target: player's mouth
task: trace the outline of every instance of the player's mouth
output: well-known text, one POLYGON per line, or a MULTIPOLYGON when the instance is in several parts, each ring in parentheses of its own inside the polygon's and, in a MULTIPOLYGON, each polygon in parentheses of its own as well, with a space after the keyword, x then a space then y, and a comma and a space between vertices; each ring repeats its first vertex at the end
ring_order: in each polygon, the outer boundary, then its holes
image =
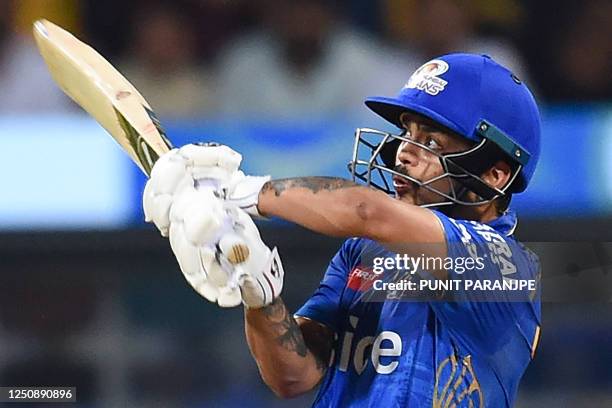
POLYGON ((393 176, 393 185, 397 195, 401 196, 410 193, 414 192, 417 187, 416 183, 405 178, 400 176, 393 176))

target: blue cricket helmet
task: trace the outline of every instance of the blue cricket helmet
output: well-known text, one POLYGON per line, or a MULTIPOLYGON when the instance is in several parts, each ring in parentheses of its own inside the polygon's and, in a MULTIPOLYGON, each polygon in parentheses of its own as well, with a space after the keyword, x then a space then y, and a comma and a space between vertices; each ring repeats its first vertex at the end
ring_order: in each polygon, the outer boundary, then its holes
POLYGON ((382 97, 370 97, 364 102, 370 109, 398 127, 402 128, 400 117, 403 112, 410 111, 426 117, 469 140, 478 143, 486 139, 492 142, 520 166, 519 172, 508 192, 521 192, 526 188, 534 173, 540 154, 540 115, 534 97, 526 85, 509 70, 486 55, 456 53, 442 56, 428 62, 415 71, 396 98, 382 97))

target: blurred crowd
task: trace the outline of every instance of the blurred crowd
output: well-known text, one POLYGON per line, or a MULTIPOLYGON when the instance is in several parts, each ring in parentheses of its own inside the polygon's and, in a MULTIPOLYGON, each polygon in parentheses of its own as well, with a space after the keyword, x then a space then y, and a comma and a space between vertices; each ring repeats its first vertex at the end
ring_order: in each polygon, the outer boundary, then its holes
POLYGON ((135 0, 81 0, 1 0, 0 5, 0 89, 5 96, 0 101, 0 114, 65 111, 75 109, 53 85, 35 48, 30 33, 32 20, 46 17, 69 29, 98 49, 131 80, 163 118, 184 119, 225 115, 275 119, 332 115, 360 111, 364 97, 372 94, 393 95, 399 90, 415 68, 431 57, 453 51, 462 51, 488 54, 508 66, 534 89, 539 100, 546 103, 608 101, 612 95, 612 2, 605 0, 570 1, 484 0, 257 0, 135 0))
MULTIPOLYGON (((535 91, 540 102, 571 104, 612 101, 612 0, 603 0, 157 0, 0 0, 0 118, 79 111, 56 87, 34 45, 31 30, 33 20, 44 17, 70 30, 100 51, 134 83, 164 120, 189 120, 218 117, 284 121, 366 114, 362 101, 366 95, 394 95, 418 66, 434 56, 453 51, 485 53, 507 65, 535 91)), ((104 233, 0 235, 0 385, 75 385, 79 391, 79 407, 139 406, 154 407, 307 407, 314 395, 286 403, 277 401, 262 383, 245 344, 240 309, 221 313, 215 306, 203 301, 184 281, 166 243, 147 230, 104 233)), ((521 386, 518 407, 612 407, 611 309, 609 299, 608 269, 591 268, 597 279, 578 281, 578 272, 567 275, 567 287, 588 288, 579 303, 545 303, 542 344, 521 386)), ((319 283, 320 275, 339 242, 274 226, 262 231, 265 241, 282 247, 285 266, 293 274, 283 293, 287 304, 294 310, 319 283)), ((575 223, 532 224, 530 237, 553 236, 560 240, 587 231, 597 234, 609 225, 609 218, 588 220, 581 210, 575 223), (557 225, 556 232, 548 232, 542 225, 557 225)), ((292 134, 265 151, 251 150, 279 164, 270 173, 277 175, 290 163, 292 175, 300 171, 298 156, 284 152, 296 137, 292 134)), ((575 161, 597 159, 607 145, 598 143, 582 151, 577 146, 570 171, 581 177, 584 173, 575 161)), ((303 164, 304 170, 337 162, 335 145, 327 144, 314 151, 318 157, 303 164)), ((587 126, 579 116, 562 119, 565 135, 553 132, 556 140, 575 136, 574 129, 587 126)), ((556 162, 543 172, 563 190, 567 186, 556 162)), ((582 205, 592 199, 574 186, 566 191, 582 205)), ((607 209, 611 195, 597 184, 597 197, 607 209)), ((568 150, 560 149, 551 156, 560 163, 568 150)), ((602 172, 593 170, 600 180, 602 172)))

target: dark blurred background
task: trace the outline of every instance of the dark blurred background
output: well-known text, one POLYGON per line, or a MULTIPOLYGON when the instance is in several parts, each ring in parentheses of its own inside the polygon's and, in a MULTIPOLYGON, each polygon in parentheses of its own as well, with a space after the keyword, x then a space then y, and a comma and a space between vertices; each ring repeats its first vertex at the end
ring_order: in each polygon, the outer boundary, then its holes
MULTIPOLYGON (((144 179, 104 131, 56 88, 36 50, 30 34, 32 21, 43 16, 65 27, 95 47, 128 77, 157 111, 175 144, 216 139, 243 153, 245 171, 278 177, 311 174, 345 176, 355 127, 364 126, 393 130, 362 106, 365 95, 394 95, 419 65, 434 56, 451 51, 483 52, 509 66, 535 92, 543 113, 543 151, 540 165, 530 190, 512 200, 521 220, 517 234, 544 254, 545 293, 548 276, 555 291, 543 305, 543 340, 520 388, 518 407, 612 407, 612 308, 611 304, 612 180, 612 2, 604 0, 573 1, 481 0, 291 0, 194 0, 154 1, 0 0, 0 141, 2 145, 0 219, 0 385, 76 385, 80 407, 259 407, 308 406, 314 394, 292 401, 277 401, 261 382, 244 340, 241 309, 221 310, 199 297, 182 278, 166 241, 142 221, 140 198, 144 179)), ((280 248, 287 273, 283 296, 294 310, 312 293, 340 242, 276 221, 261 223, 264 239, 280 248)))

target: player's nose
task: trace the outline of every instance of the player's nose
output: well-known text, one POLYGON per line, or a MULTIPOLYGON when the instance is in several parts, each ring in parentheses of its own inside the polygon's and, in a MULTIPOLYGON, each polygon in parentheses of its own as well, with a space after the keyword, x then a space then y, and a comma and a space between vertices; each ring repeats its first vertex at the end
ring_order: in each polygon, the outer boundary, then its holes
POLYGON ((402 165, 404 167, 410 167, 418 165, 419 157, 418 147, 412 144, 407 142, 403 142, 399 147, 397 152, 396 159, 396 164, 402 165))

